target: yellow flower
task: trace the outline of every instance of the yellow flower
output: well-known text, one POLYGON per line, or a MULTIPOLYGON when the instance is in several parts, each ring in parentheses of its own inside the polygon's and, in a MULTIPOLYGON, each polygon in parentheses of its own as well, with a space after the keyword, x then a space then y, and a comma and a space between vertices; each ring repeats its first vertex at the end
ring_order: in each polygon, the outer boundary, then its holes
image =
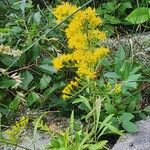
POLYGON ((68 43, 68 47, 74 49, 72 48, 77 49, 86 49, 88 45, 87 38, 87 36, 83 34, 78 34, 80 33, 76 34, 76 35, 71 37, 70 39, 69 37, 68 43))
POLYGON ((52 62, 56 70, 61 70, 59 69, 63 68, 63 62, 61 58, 62 57, 56 57, 55 60, 54 58, 52 62))
POLYGON ((65 2, 67 3, 62 3, 64 4, 60 5, 53 9, 53 13, 56 18, 57 18, 56 22, 59 23, 63 20, 68 16, 77 10, 77 7, 73 5, 69 4, 71 3, 65 2))
POLYGON ((95 9, 93 9, 90 7, 88 8, 84 11, 85 15, 85 19, 89 22, 90 28, 93 28, 97 27, 97 26, 102 24, 102 22, 101 18, 96 16, 96 14, 95 9))
POLYGON ((99 48, 95 49, 94 54, 93 54, 95 57, 95 59, 100 59, 107 55, 109 53, 109 49, 107 48, 101 47, 103 48, 99 48))
POLYGON ((120 93, 121 91, 122 85, 120 84, 116 84, 114 88, 114 92, 116 93, 120 93))
POLYGON ((65 94, 64 93, 62 97, 64 101, 65 100, 67 99, 71 97, 65 94))
POLYGON ((106 34, 104 32, 100 31, 97 29, 95 30, 90 30, 88 34, 88 39, 91 40, 95 39, 100 40, 105 40, 106 38, 106 34))
POLYGON ((80 63, 78 68, 77 73, 80 77, 83 76, 88 79, 94 79, 96 76, 96 72, 94 71, 84 63, 80 63))
MULTIPOLYGON (((96 77, 96 71, 95 71, 98 61, 108 54, 109 50, 109 49, 102 47, 98 47, 99 44, 97 43, 101 40, 105 40, 106 38, 106 34, 98 29, 98 26, 102 24, 102 22, 101 18, 96 15, 95 9, 90 8, 86 8, 88 9, 78 11, 69 21, 69 23, 66 29, 65 30, 65 34, 67 38, 68 42, 68 46, 71 50, 72 51, 68 54, 64 54, 58 57, 53 60, 54 67, 58 70, 65 66, 70 67, 75 67, 76 71, 76 74, 80 77, 78 78, 93 79, 96 77)), ((77 7, 72 5, 68 3, 66 3, 61 6, 56 7, 54 10, 54 14, 58 20, 59 22, 63 19, 73 11, 77 10, 77 7)), ((64 89, 62 92, 63 94, 63 98, 66 99, 71 96, 74 89, 74 88, 79 86, 79 83, 80 79, 76 78, 75 77, 75 81, 71 81, 64 89)))
POLYGON ((69 98, 71 96, 72 92, 74 89, 74 87, 78 87, 79 85, 79 81, 80 79, 76 77, 75 78, 75 82, 74 80, 70 81, 70 83, 66 86, 62 92, 63 93, 62 98, 65 99, 69 98))

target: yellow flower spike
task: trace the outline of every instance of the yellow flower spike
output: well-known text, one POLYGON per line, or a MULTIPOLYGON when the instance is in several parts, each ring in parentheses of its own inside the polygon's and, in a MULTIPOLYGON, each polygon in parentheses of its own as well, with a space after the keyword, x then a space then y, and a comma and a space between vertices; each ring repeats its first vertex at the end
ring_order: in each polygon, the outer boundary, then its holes
POLYGON ((75 79, 78 83, 80 80, 80 78, 76 77, 75 78, 75 79))
POLYGON ((73 90, 73 88, 71 84, 70 85, 69 83, 67 87, 71 90, 73 90))
POLYGON ((76 6, 69 4, 71 3, 66 2, 66 3, 61 4, 63 5, 58 5, 57 7, 53 9, 53 13, 56 18, 57 18, 56 22, 59 23, 63 20, 68 16, 77 10, 77 7, 76 6))
POLYGON ((114 92, 116 93, 120 93, 122 88, 122 85, 120 84, 116 84, 114 88, 114 92))
POLYGON ((104 31, 100 31, 97 29, 95 30, 90 30, 88 35, 88 39, 91 40, 95 39, 100 40, 101 40, 101 41, 106 39, 106 33, 102 32, 104 31))
MULTIPOLYGON (((92 80, 95 79, 96 75, 95 67, 96 67, 99 60, 100 60, 109 53, 109 49, 102 47, 103 48, 98 47, 97 41, 104 40, 106 39, 106 34, 103 32, 98 30, 98 26, 102 24, 102 22, 101 18, 97 16, 95 9, 90 8, 86 8, 88 9, 78 11, 77 13, 73 15, 71 19, 69 21, 67 28, 65 29, 65 33, 67 38, 68 44, 68 49, 69 47, 72 51, 68 54, 64 54, 60 56, 59 56, 53 60, 54 67, 58 70, 59 70, 65 66, 69 67, 73 67, 76 69, 76 73, 79 78, 75 78, 75 80, 71 81, 70 82, 64 89, 62 92, 63 94, 63 99, 65 99, 69 98, 74 89, 75 88, 79 86, 79 81, 81 80, 80 78, 84 78, 88 80, 92 80)), ((56 18, 60 21, 66 17, 71 11, 76 10, 77 10, 77 7, 72 5, 68 3, 64 3, 63 5, 59 6, 54 9, 54 14, 56 18), (73 8, 72 10, 70 9, 73 8)))
POLYGON ((56 57, 55 60, 54 58, 52 62, 56 70, 61 70, 59 69, 63 68, 63 63, 61 58, 60 57, 56 57))
POLYGON ((64 101, 65 100, 71 97, 69 96, 64 94, 62 97, 64 101))
POLYGON ((78 87, 79 83, 74 81, 72 81, 69 83, 73 86, 78 87))
POLYGON ((64 94, 70 94, 71 92, 71 91, 68 87, 67 85, 62 92, 64 94))

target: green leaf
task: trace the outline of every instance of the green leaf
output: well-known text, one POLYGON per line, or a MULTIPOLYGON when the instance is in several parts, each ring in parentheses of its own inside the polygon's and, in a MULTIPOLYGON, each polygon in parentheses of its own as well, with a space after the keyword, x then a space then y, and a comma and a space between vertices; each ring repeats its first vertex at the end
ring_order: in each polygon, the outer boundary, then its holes
POLYGON ((133 133, 138 132, 138 129, 136 124, 129 121, 125 121, 123 122, 122 123, 122 127, 127 131, 133 133))
POLYGON ((12 87, 16 84, 16 81, 15 80, 11 80, 11 79, 6 78, 1 81, 0 82, 0 88, 2 89, 6 89, 12 87))
POLYGON ((119 134, 117 135, 122 135, 122 132, 114 126, 110 124, 109 124, 107 125, 106 125, 112 133, 119 134))
POLYGON ((39 25, 41 20, 41 15, 39 11, 35 13, 33 19, 34 17, 34 21, 39 25))
POLYGON ((130 76, 129 76, 127 80, 127 81, 132 82, 134 81, 135 83, 141 76, 141 74, 135 74, 130 76))
POLYGON ((120 79, 120 77, 117 73, 113 72, 108 72, 104 74, 104 77, 115 79, 120 79))
POLYGON ((129 121, 134 118, 134 117, 135 116, 130 113, 125 113, 127 112, 124 113, 119 117, 121 122, 129 121))
POLYGON ((41 90, 47 88, 51 80, 51 77, 48 75, 44 74, 40 80, 40 88, 41 90))
POLYGON ((145 107, 143 111, 148 112, 150 112, 150 106, 146 106, 148 107, 145 107))
POLYGON ((100 97, 98 97, 95 102, 96 118, 96 126, 95 130, 97 130, 99 124, 101 111, 101 107, 102 103, 101 105, 102 102, 100 97))
POLYGON ((28 71, 26 71, 21 74, 21 78, 23 78, 22 83, 20 86, 22 88, 26 90, 27 90, 29 85, 32 81, 33 79, 33 75, 28 71))
POLYGON ((111 104, 106 103, 105 106, 105 108, 108 114, 116 114, 117 113, 117 109, 111 104))
POLYGON ((111 118, 112 120, 113 114, 112 114, 108 116, 102 121, 104 122, 101 122, 100 129, 100 130, 104 127, 106 126, 106 123, 107 125, 109 121, 110 123, 111 118))
POLYGON ((149 20, 150 20, 150 8, 146 7, 139 7, 137 8, 130 13, 125 19, 127 21, 132 24, 140 24, 145 22, 149 20))
POLYGON ((104 17, 105 20, 109 21, 109 23, 114 25, 115 24, 120 24, 121 22, 121 20, 115 17, 108 14, 105 14, 104 17))
POLYGON ((18 110, 20 102, 20 99, 18 95, 16 95, 15 99, 9 104, 9 108, 12 110, 18 110))
POLYGON ((43 64, 45 65, 41 65, 39 66, 40 70, 46 73, 52 74, 57 72, 55 68, 54 67, 47 64, 43 64))
POLYGON ((77 99, 72 103, 81 103, 85 105, 88 110, 86 111, 91 111, 92 109, 90 104, 87 98, 86 98, 82 96, 79 96, 81 97, 77 99))
POLYGON ((91 150, 99 150, 103 148, 106 144, 108 141, 104 140, 99 142, 98 142, 95 144, 91 144, 88 149, 91 150))
POLYGON ((132 8, 131 2, 125 2, 121 3, 121 4, 119 9, 124 12, 127 8, 132 8))
POLYGON ((128 107, 127 110, 129 112, 133 112, 135 110, 136 106, 136 101, 134 100, 132 101, 131 102, 128 107))
POLYGON ((40 98, 38 94, 34 92, 30 92, 27 97, 27 106, 29 107, 30 106, 40 98))

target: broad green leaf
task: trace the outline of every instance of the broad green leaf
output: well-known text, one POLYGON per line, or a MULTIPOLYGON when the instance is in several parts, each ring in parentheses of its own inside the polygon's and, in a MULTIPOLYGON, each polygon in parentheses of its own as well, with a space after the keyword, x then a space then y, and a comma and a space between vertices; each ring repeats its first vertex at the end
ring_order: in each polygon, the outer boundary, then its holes
POLYGON ((16 81, 15 80, 7 79, 9 78, 5 78, 1 81, 0 82, 0 89, 4 89, 7 88, 5 89, 13 87, 16 83, 16 81))
POLYGON ((132 101, 131 102, 128 107, 127 110, 129 112, 133 112, 135 110, 136 106, 136 101, 134 100, 132 101))
POLYGON ((143 111, 148 112, 150 112, 150 106, 146 106, 148 107, 145 107, 143 111))
POLYGON ((72 103, 81 103, 85 105, 88 109, 87 111, 91 111, 92 109, 90 104, 87 98, 86 98, 82 96, 79 96, 81 97, 77 99, 72 103))
POLYGON ((23 78, 22 83, 20 86, 22 88, 26 90, 27 90, 29 85, 32 81, 33 79, 33 75, 30 73, 32 72, 26 71, 21 74, 21 78, 23 78))
POLYGON ((124 87, 122 88, 128 88, 126 89, 131 88, 136 89, 137 87, 137 82, 134 82, 127 81, 123 82, 122 86, 124 87))
POLYGON ((134 117, 135 116, 130 113, 126 113, 126 112, 122 114, 119 118, 120 118, 121 122, 129 121, 134 118, 134 117))
POLYGON ((114 126, 110 124, 107 125, 107 126, 111 132, 119 135, 122 135, 122 132, 114 126))
POLYGON ((136 74, 129 76, 127 80, 128 81, 132 82, 136 82, 141 76, 141 74, 136 74))
POLYGON ((133 133, 138 132, 138 129, 136 124, 129 121, 125 121, 123 122, 122 123, 122 127, 127 131, 133 133))
POLYGON ((108 14, 105 14, 104 17, 105 20, 109 21, 109 23, 114 25, 115 24, 120 24, 121 22, 121 20, 115 17, 108 14))
POLYGON ((57 90, 58 90, 65 86, 64 82, 60 82, 60 83, 55 84, 50 88, 46 89, 43 94, 43 96, 47 97, 51 95, 51 94, 57 90))
POLYGON ((39 66, 40 70, 46 73, 52 74, 57 72, 55 68, 54 67, 47 64, 43 64, 45 65, 41 65, 39 66))
POLYGON ((117 73, 113 72, 108 72, 104 74, 104 77, 115 79, 119 79, 120 77, 117 73))
POLYGON ((51 80, 51 77, 48 75, 44 74, 40 80, 40 88, 41 90, 47 88, 51 80))
POLYGON ((139 7, 137 8, 130 13, 125 19, 127 21, 132 24, 140 24, 145 22, 149 20, 150 20, 150 8, 146 7, 139 7))
POLYGON ((35 13, 33 19, 34 17, 34 21, 39 25, 41 20, 41 13, 39 11, 35 13))
POLYGON ((100 130, 104 127, 106 126, 106 123, 107 125, 109 121, 110 123, 111 118, 112 120, 113 114, 112 114, 108 116, 102 121, 104 122, 101 122, 100 129, 100 130))
POLYGON ((120 10, 124 12, 127 8, 132 8, 132 6, 131 2, 122 2, 119 8, 120 10))
POLYGON ((22 11, 23 15, 25 15, 26 2, 26 0, 22 0, 21 2, 20 0, 20 7, 22 11))
POLYGON ((116 114, 117 113, 117 109, 111 104, 106 103, 105 106, 106 112, 109 114, 116 114))
POLYGON ((16 95, 15 99, 9 104, 9 108, 12 110, 18 110, 20 102, 20 99, 18 95, 16 95))
POLYGON ((40 98, 38 94, 34 92, 30 92, 27 97, 27 106, 30 106, 40 98))

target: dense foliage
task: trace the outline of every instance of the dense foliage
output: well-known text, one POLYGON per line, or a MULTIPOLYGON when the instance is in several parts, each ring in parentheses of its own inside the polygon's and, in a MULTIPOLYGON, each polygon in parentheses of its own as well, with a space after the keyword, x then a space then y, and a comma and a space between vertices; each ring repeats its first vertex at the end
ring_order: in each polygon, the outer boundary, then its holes
MULTIPOLYGON (((150 63, 146 63, 133 53, 132 47, 128 48, 121 44, 115 49, 105 43, 106 37, 119 36, 120 34, 128 33, 132 29, 134 33, 149 30, 150 11, 148 1, 136 2, 131 0, 119 2, 116 0, 101 2, 95 0, 71 1, 62 3, 61 1, 51 1, 12 0, 0 1, 0 4, 0 66, 0 111, 2 124, 10 125, 12 121, 16 120, 16 115, 21 116, 31 110, 54 111, 60 111, 61 115, 69 116, 71 115, 69 128, 56 134, 55 138, 51 142, 48 149, 55 149, 64 148, 64 150, 80 150, 84 149, 95 150, 106 148, 107 138, 104 141, 105 136, 115 134, 121 135, 124 131, 131 132, 138 132, 135 121, 145 118, 150 113, 150 107, 147 102, 143 104, 143 94, 142 96, 143 87, 149 87, 150 70, 149 69, 150 63), (76 119, 80 119, 82 126, 76 127, 76 119)), ((25 115, 9 129, 3 129, 5 134, 9 137, 5 139, 2 134, 0 141, 4 143, 16 144, 20 141, 23 130, 27 128, 28 124, 34 120, 31 116, 25 115)), ((48 133, 51 133, 50 128, 41 120, 45 114, 40 116, 35 125, 35 131, 38 129, 43 130, 48 133)))

